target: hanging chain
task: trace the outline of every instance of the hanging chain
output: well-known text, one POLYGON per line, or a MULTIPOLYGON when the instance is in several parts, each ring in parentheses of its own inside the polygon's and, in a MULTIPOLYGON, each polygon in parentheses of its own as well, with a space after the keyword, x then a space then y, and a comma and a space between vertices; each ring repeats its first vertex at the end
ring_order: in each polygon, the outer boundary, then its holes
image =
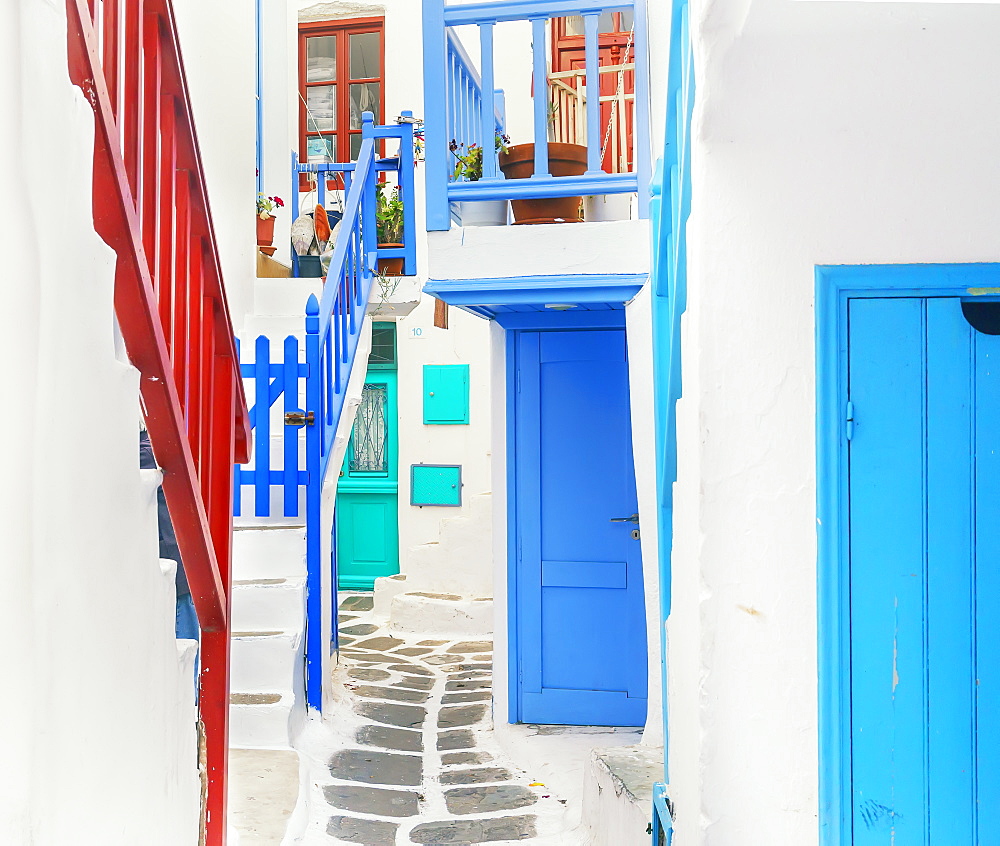
MULTIPOLYGON (((617 91, 615 98, 612 102, 608 125, 602 145, 600 161, 603 162, 606 150, 615 121, 618 105, 623 96, 625 67, 628 63, 634 37, 634 22, 629 35, 623 60, 618 73, 617 91)), ((600 86, 598 81, 598 99, 597 108, 600 109, 600 86)), ((621 167, 622 163, 620 159, 617 166, 621 167)))

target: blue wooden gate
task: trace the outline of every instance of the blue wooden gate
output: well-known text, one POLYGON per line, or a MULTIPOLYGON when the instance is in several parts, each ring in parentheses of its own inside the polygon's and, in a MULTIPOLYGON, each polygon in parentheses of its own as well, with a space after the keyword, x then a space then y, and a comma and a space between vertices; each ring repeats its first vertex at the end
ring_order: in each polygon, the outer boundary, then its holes
POLYGON ((963 315, 963 302, 956 297, 849 299, 847 317, 848 561, 850 646, 843 671, 849 685, 849 741, 842 774, 850 789, 850 830, 838 842, 860 845, 986 844, 1000 841, 1000 663, 1000 395, 1000 338, 973 330, 963 315))
POLYGON ((304 442, 301 432, 308 419, 301 407, 307 368, 301 353, 299 340, 293 336, 286 337, 281 348, 282 355, 272 360, 271 341, 265 336, 258 336, 254 346, 254 361, 240 364, 243 380, 253 380, 253 390, 246 390, 253 403, 250 413, 256 447, 249 466, 234 465, 234 516, 243 516, 242 492, 249 487, 254 493, 253 516, 272 517, 272 488, 280 488, 282 495, 282 514, 286 517, 305 517, 299 493, 308 480, 301 448, 304 442), (272 435, 275 426, 280 426, 280 453, 276 455, 272 435), (281 399, 283 416, 275 418, 270 409, 281 399))

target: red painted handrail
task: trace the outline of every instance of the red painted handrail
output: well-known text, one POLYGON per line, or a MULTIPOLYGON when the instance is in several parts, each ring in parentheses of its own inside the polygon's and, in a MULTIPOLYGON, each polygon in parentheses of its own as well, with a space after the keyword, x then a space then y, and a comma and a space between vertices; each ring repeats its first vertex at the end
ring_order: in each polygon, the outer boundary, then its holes
POLYGON ((174 18, 170 0, 67 0, 69 65, 72 81, 81 88, 95 111, 93 209, 95 230, 117 253, 114 306, 129 358, 138 371, 145 419, 156 458, 163 471, 163 487, 202 631, 200 711, 207 742, 208 790, 204 822, 208 845, 224 846, 226 834, 226 766, 228 747, 229 647, 232 517, 232 464, 247 462, 250 445, 249 421, 174 18))

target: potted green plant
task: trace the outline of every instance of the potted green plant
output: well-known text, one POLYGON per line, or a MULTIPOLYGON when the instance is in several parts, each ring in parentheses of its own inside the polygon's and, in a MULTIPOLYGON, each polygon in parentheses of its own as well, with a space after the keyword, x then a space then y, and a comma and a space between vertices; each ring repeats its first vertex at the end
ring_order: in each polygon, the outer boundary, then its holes
MULTIPOLYGON (((487 201, 460 202, 460 212, 463 226, 499 226, 506 225, 508 221, 507 200, 485 200, 487 201)), ((483 175, 483 149, 479 144, 461 145, 453 138, 448 147, 456 159, 456 165, 452 177, 454 181, 479 181, 483 175)), ((495 136, 495 150, 500 153, 506 152, 509 138, 497 132, 495 136)))
MULTIPOLYGON (((399 195, 398 186, 390 187, 386 182, 377 183, 376 216, 377 240, 379 249, 386 248, 401 248, 404 235, 404 205, 399 195)), ((384 276, 403 276, 404 258, 378 258, 378 273, 384 276)))
MULTIPOLYGON (((512 200, 511 205, 516 224, 579 222, 581 217, 582 196, 543 198, 512 200)), ((554 177, 583 175, 587 169, 587 149, 584 145, 548 142, 548 171, 554 177)), ((517 179, 528 178, 534 175, 534 143, 511 146, 499 156, 500 167, 507 179, 517 179)))
POLYGON ((257 244, 267 255, 272 255, 275 248, 272 247, 274 235, 275 216, 273 213, 276 209, 284 206, 283 200, 276 196, 267 196, 260 192, 257 196, 257 211, 256 230, 257 244))

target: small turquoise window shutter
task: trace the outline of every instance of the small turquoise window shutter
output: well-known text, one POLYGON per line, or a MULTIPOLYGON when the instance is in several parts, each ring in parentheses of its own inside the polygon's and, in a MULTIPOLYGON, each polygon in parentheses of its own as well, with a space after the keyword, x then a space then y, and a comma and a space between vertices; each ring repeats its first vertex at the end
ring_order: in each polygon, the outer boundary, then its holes
POLYGON ((461 475, 461 465, 421 465, 411 465, 411 505, 420 506, 460 506, 462 502, 461 490, 462 486, 461 475))
POLYGON ((453 425, 469 423, 469 364, 458 365, 423 365, 423 424, 453 425))

